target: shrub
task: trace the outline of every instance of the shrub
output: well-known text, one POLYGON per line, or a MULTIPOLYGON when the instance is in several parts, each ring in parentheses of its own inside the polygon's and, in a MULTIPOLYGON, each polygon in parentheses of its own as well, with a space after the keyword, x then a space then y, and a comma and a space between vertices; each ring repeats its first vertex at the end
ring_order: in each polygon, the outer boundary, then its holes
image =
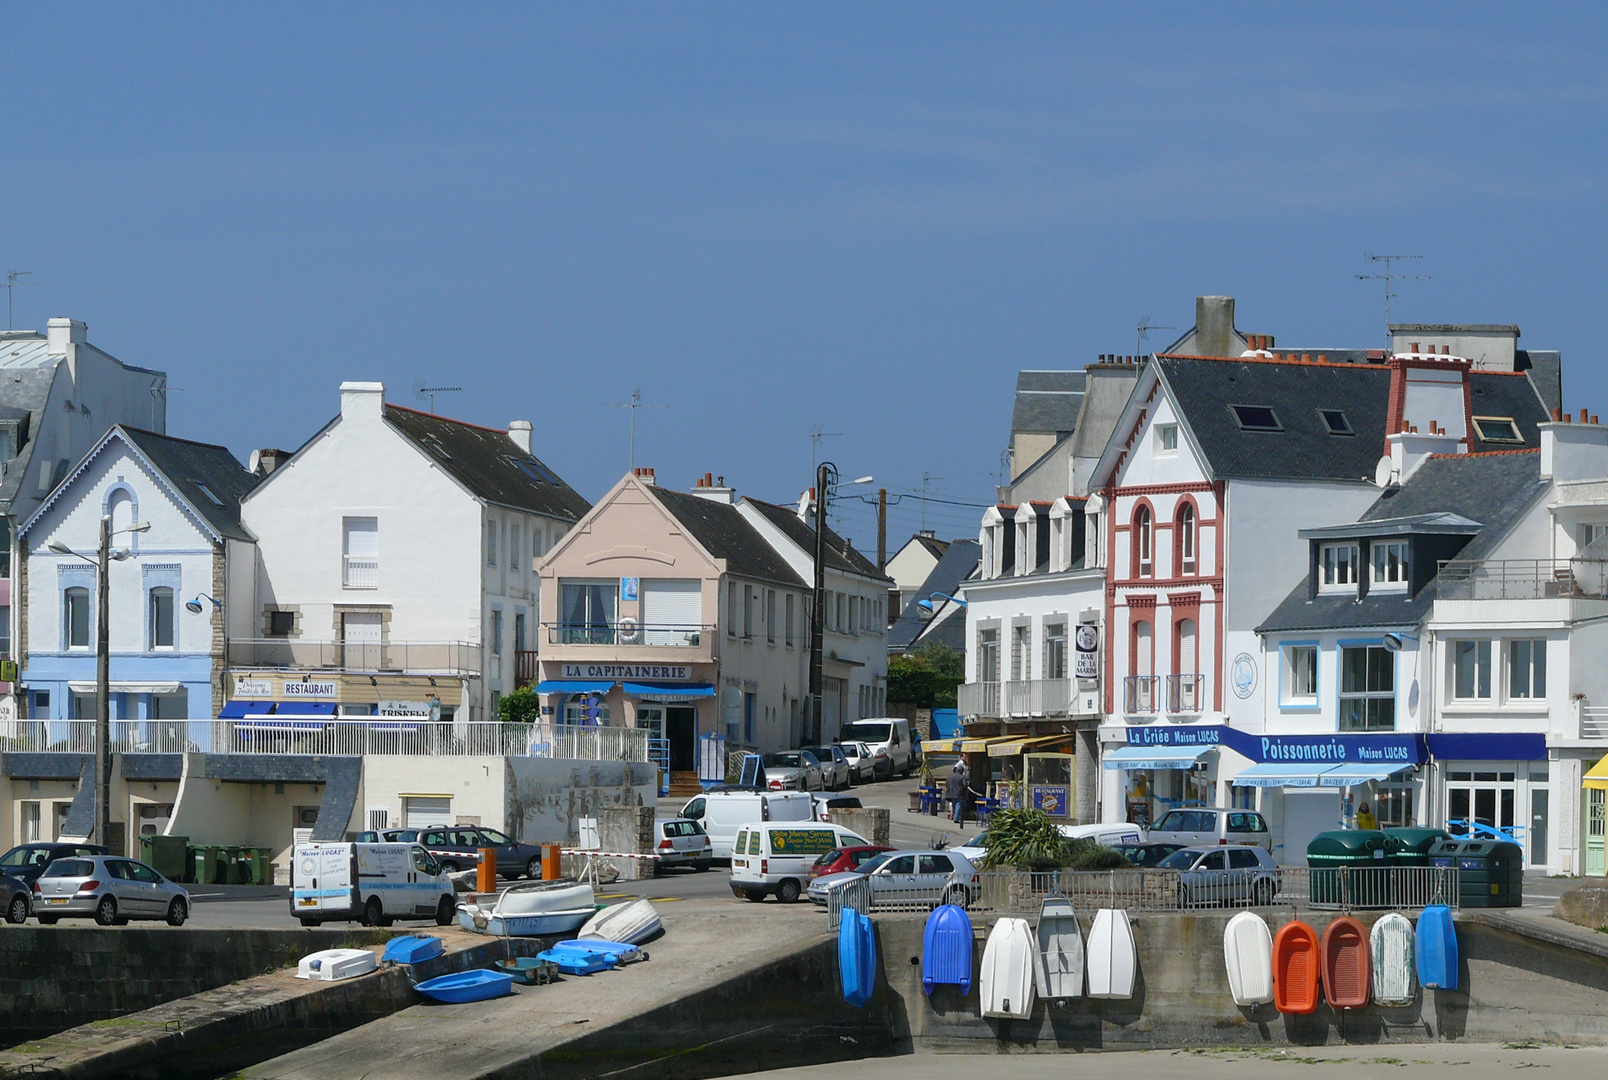
POLYGON ((498 703, 498 720, 510 723, 533 723, 540 720, 540 705, 538 696, 533 689, 526 687, 503 696, 498 703))
POLYGON ((1040 871, 1059 869, 1082 870, 1104 870, 1124 868, 1130 865, 1120 854, 1089 839, 1070 839, 1062 835, 1054 819, 1037 809, 1006 809, 997 811, 990 817, 985 840, 984 869, 1014 866, 1040 871))

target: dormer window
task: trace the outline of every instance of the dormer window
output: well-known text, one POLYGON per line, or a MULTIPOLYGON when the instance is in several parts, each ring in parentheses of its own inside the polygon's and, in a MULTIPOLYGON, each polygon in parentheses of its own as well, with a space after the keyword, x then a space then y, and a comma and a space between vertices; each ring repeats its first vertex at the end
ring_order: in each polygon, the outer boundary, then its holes
POLYGON ((1030 574, 1035 562, 1034 554, 1031 550, 1031 531, 1027 522, 1021 522, 1016 524, 1016 539, 1015 548, 1018 556, 1016 562, 1015 571, 1018 576, 1030 574))
POLYGON ((1156 428, 1156 451, 1158 456, 1170 456, 1177 453, 1178 439, 1178 424, 1158 424, 1156 428))
POLYGON ((1372 564, 1371 587, 1381 589, 1404 589, 1408 587, 1410 572, 1410 544, 1405 541, 1388 541, 1372 543, 1372 564))
POLYGON ((1508 417, 1488 417, 1474 416, 1472 420, 1478 437, 1484 442, 1522 445, 1524 440, 1514 420, 1508 417))
POLYGON ((1272 407, 1252 405, 1228 405, 1230 410, 1241 430, 1261 432, 1279 432, 1283 429, 1272 407))
POLYGON ((1328 544, 1321 547, 1319 563, 1319 582, 1320 592, 1346 591, 1355 592, 1359 577, 1359 545, 1353 544, 1328 544))

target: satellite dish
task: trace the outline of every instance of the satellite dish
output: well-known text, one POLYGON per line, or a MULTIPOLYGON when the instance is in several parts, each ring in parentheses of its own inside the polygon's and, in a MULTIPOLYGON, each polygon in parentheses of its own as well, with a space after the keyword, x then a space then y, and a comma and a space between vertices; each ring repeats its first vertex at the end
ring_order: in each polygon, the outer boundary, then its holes
POLYGON ((1384 455, 1377 464, 1373 483, 1382 488, 1388 486, 1394 474, 1395 468, 1392 459, 1389 455, 1384 455))

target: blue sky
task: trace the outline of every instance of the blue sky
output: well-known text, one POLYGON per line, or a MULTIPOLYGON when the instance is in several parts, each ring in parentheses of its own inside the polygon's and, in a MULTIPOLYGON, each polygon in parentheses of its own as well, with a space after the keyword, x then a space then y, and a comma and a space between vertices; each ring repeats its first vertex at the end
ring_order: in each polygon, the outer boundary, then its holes
MULTIPOLYGON (((1518 322, 1526 346, 1564 350, 1566 404, 1608 411, 1603 368, 1587 333, 1601 311, 1608 100, 1603 7, 1468 5, 858 5, 452 5, 0 5, 12 61, 2 111, 7 162, 0 185, 0 268, 34 272, 14 297, 20 327, 63 314, 89 321, 91 340, 127 360, 171 373, 170 432, 232 447, 297 446, 334 412, 341 379, 382 379, 393 402, 417 405, 416 381, 462 386, 437 411, 492 425, 531 418, 538 453, 589 498, 627 469, 627 413, 607 406, 643 389, 637 459, 677 487, 710 470, 760 498, 791 499, 809 482, 812 426, 843 434, 822 444, 847 477, 871 473, 896 492, 921 489, 963 504, 992 498, 1018 368, 1068 368, 1134 349, 1137 320, 1187 327, 1197 293, 1235 294, 1242 330, 1276 333, 1280 345, 1382 345, 1381 287, 1357 281, 1367 251, 1422 254, 1392 311, 1402 321, 1518 322)), ((977 511, 932 503, 926 521, 945 535, 975 534, 977 511)), ((864 548, 875 544, 870 506, 846 503, 843 524, 864 548)), ((913 498, 895 507, 889 531, 908 536, 922 513, 913 498)))

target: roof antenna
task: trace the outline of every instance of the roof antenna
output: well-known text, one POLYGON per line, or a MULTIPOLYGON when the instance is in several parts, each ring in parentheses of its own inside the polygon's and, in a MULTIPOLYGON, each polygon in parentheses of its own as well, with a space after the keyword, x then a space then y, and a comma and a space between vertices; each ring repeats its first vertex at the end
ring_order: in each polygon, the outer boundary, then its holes
POLYGON ((21 271, 13 269, 7 272, 6 279, 4 286, 8 294, 7 306, 8 310, 8 331, 13 329, 13 308, 14 288, 22 286, 28 286, 38 284, 19 281, 18 279, 27 276, 32 276, 32 272, 21 271))
POLYGON ((926 529, 926 516, 929 482, 934 481, 942 481, 942 477, 934 476, 924 470, 922 478, 922 502, 921 529, 924 533, 926 529))
POLYGON ((456 392, 461 392, 463 387, 455 386, 425 386, 425 380, 415 380, 412 390, 416 398, 422 401, 428 399, 429 406, 428 411, 435 416, 435 395, 439 393, 456 392))
POLYGON ((1393 282, 1401 280, 1428 280, 1432 278, 1427 275, 1406 275, 1395 273, 1393 269, 1393 262, 1401 260, 1423 259, 1423 255, 1378 255, 1371 253, 1365 253, 1365 258, 1376 263, 1384 263, 1385 274, 1355 275, 1358 280, 1384 280, 1384 301, 1386 336, 1385 344, 1387 351, 1391 348, 1390 329, 1390 302, 1397 295, 1392 290, 1393 282))
POLYGON ((666 405, 643 403, 641 388, 635 388, 632 393, 630 403, 607 403, 609 407, 622 408, 629 408, 631 412, 630 447, 630 469, 635 470, 635 444, 637 411, 641 408, 668 408, 666 405))
POLYGON ((839 437, 843 433, 828 432, 824 431, 824 425, 818 424, 810 428, 810 437, 812 445, 812 460, 811 471, 812 483, 818 464, 818 453, 821 440, 828 437, 839 437))
POLYGON ((1143 344, 1150 330, 1176 330, 1178 327, 1168 326, 1160 326, 1150 323, 1148 315, 1142 315, 1139 320, 1136 330, 1136 356, 1143 356, 1143 344))

